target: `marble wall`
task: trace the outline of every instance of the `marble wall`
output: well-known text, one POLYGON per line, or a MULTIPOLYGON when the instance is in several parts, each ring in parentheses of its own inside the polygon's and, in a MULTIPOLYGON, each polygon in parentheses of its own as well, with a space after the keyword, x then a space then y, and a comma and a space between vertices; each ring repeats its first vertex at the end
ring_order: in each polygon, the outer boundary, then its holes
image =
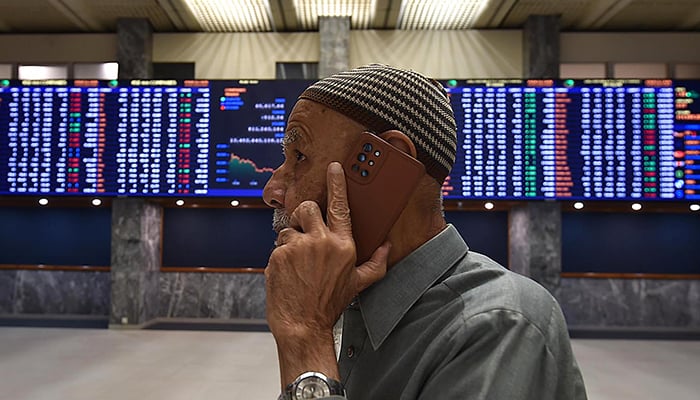
POLYGON ((164 317, 187 318, 226 318, 265 319, 265 287, 264 274, 259 273, 241 274, 219 273, 179 273, 163 272, 160 276, 160 301, 159 316, 164 317))
MULTIPOLYGON (((554 292, 561 305, 570 328, 641 328, 700 329, 700 280, 588 279, 562 278, 559 286, 554 292)), ((192 273, 159 272, 158 280, 158 317, 178 318, 265 319, 265 291, 264 274, 192 273)), ((41 271, 0 270, 0 315, 35 314, 108 316, 110 312, 110 272, 41 271)))
POLYGON ((562 278, 559 286, 553 294, 559 301, 570 326, 602 328, 609 327, 622 327, 687 328, 700 329, 700 280, 603 279, 562 278))
POLYGON ((0 270, 0 314, 66 314, 100 316, 109 316, 110 302, 110 272, 54 271, 12 270, 0 270))
MULTIPOLYGON (((119 274, 115 275, 108 272, 49 271, 0 270, 0 315, 40 314, 110 316, 110 296, 112 280, 126 279, 121 284, 138 288, 141 284, 119 274)), ((263 274, 197 273, 180 273, 158 272, 154 275, 158 293, 150 301, 157 303, 157 310, 149 319, 157 317, 188 318, 248 319, 265 319, 265 286, 263 274)))

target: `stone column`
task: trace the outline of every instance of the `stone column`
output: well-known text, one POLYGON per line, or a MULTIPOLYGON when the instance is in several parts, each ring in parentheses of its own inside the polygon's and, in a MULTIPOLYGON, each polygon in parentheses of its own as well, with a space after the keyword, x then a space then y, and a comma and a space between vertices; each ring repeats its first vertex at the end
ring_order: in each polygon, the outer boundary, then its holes
POLYGON ((513 271, 532 278, 541 284, 553 293, 558 286, 560 281, 562 248, 561 241, 561 210, 559 202, 530 202, 525 205, 516 207, 510 210, 509 217, 509 268, 513 271))
MULTIPOLYGON (((132 326, 137 327, 158 316, 159 300, 159 273, 162 262, 162 235, 163 211, 161 206, 139 198, 115 198, 112 204, 111 277, 111 301, 110 326, 132 326)), ((119 79, 149 79, 152 75, 152 29, 147 19, 120 19, 117 24, 118 47, 119 79)))
POLYGON ((148 79, 152 77, 153 71, 152 62, 153 38, 152 27, 147 19, 135 18, 125 18, 117 20, 117 59, 119 66, 119 70, 118 75, 120 79, 148 79))
POLYGON ((161 206, 142 199, 116 199, 112 204, 111 276, 111 306, 110 325, 140 325, 158 316, 159 302, 159 273, 162 262, 162 231, 163 211, 161 206))
POLYGON ((557 15, 533 15, 528 17, 523 32, 523 74, 525 78, 550 78, 554 79, 559 78, 560 70, 560 46, 559 23, 560 17, 557 15))
POLYGON ((319 17, 320 47, 319 78, 323 78, 348 69, 349 67, 349 47, 350 17, 319 17))
MULTIPOLYGON (((509 266, 511 270, 532 278, 544 286, 553 293, 558 289, 561 270, 562 249, 561 240, 561 208, 558 202, 533 202, 515 207, 509 213, 509 266)), ((524 62, 523 71, 525 78, 559 78, 559 16, 537 15, 528 17, 523 34, 523 58, 524 62)))

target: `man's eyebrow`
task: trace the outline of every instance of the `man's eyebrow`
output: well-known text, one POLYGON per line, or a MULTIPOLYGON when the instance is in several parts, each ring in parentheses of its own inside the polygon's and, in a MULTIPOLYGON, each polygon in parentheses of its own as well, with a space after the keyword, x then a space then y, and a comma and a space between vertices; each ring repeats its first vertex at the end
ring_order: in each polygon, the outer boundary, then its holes
POLYGON ((288 146, 297 141, 305 139, 305 135, 300 131, 296 128, 294 128, 296 127, 292 128, 287 132, 282 140, 282 148, 284 149, 288 146))

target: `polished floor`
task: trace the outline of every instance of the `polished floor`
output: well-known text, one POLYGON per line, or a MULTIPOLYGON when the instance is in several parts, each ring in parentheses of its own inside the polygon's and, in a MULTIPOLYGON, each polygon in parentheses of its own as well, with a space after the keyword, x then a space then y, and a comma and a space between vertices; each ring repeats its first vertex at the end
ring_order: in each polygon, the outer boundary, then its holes
MULTIPOLYGON (((0 400, 108 400, 112 399, 167 400, 202 399, 210 400, 275 399, 278 393, 278 376, 274 342, 270 333, 250 332, 223 332, 67 329, 59 328, 18 328, 2 327, 0 331, 0 400)), ((700 341, 593 340, 580 338, 572 343, 583 373, 590 400, 700 400, 700 341)))

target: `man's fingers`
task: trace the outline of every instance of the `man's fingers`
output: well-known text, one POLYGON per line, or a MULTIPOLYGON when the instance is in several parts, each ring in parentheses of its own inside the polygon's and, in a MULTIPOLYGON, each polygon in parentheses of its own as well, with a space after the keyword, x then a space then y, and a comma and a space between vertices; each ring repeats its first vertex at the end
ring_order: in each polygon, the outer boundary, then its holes
POLYGON ((277 246, 281 246, 286 244, 290 242, 291 241, 293 236, 298 233, 294 228, 288 227, 283 229, 279 232, 279 233, 275 242, 277 246))
POLYGON ((304 201, 295 209, 290 218, 290 227, 291 227, 302 232, 308 233, 323 229, 325 226, 320 209, 317 203, 312 201, 304 201))
POLYGON ((375 251, 370 259, 356 268, 356 272, 358 277, 356 291, 360 292, 386 276, 388 257, 391 247, 390 242, 385 242, 375 251))
POLYGON ((327 214, 327 223, 331 231, 348 237, 352 237, 352 230, 349 207, 347 197, 347 189, 344 171, 340 163, 336 162, 329 163, 327 171, 327 199, 328 203, 327 214))

